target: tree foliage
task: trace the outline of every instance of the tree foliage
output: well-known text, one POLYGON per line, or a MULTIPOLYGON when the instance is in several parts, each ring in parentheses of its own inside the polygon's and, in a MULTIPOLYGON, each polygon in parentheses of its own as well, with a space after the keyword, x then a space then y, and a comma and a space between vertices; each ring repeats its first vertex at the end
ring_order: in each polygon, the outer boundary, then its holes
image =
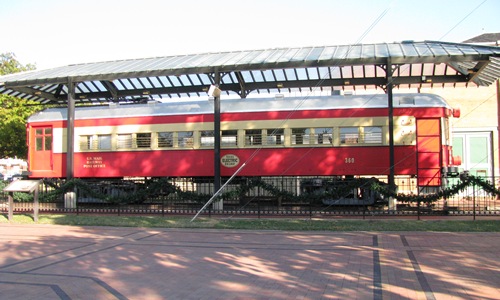
POLYGON ((32 64, 23 65, 18 61, 13 53, 2 53, 4 54, 0 54, 0 75, 4 75, 16 73, 25 71, 34 70, 36 69, 36 66, 32 64))
MULTIPOLYGON (((26 135, 26 119, 32 114, 42 109, 42 107, 36 105, 37 103, 32 101, 28 101, 6 95, 0 95, 0 118, 2 121, 0 124, 0 157, 12 157, 27 158, 26 135)), ((16 59, 13 53, 0 54, 0 75, 4 75, 36 69, 32 64, 23 65, 16 59)))

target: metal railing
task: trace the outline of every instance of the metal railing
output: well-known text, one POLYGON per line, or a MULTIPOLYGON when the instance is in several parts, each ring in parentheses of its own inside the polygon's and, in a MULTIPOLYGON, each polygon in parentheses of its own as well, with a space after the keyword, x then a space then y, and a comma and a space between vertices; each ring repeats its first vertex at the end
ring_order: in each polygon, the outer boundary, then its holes
MULTIPOLYGON (((459 193, 447 198, 441 198, 429 205, 421 203, 406 203, 396 202, 392 203, 379 199, 372 201, 365 195, 369 189, 352 188, 349 184, 349 179, 333 177, 261 177, 258 185, 251 185, 253 178, 236 177, 227 187, 223 194, 222 203, 216 206, 223 209, 214 209, 211 204, 202 214, 269 216, 313 216, 317 217, 340 216, 357 216, 446 215, 500 215, 500 201, 497 196, 488 194, 482 187, 473 185, 468 187, 459 193), (316 197, 323 193, 329 193, 330 197, 316 197), (337 202, 336 197, 343 200, 337 202)), ((105 200, 96 197, 91 193, 76 189, 74 193, 61 194, 49 201, 45 198, 55 190, 54 185, 62 185, 64 181, 48 184, 40 184, 40 213, 109 214, 148 214, 153 215, 194 214, 199 211, 214 192, 213 180, 209 178, 169 178, 166 182, 170 189, 159 189, 152 193, 136 193, 145 187, 147 181, 138 179, 117 181, 113 180, 96 180, 89 182, 94 192, 109 196, 105 200), (120 196, 139 195, 134 199, 120 200, 120 196)), ((33 211, 33 201, 29 199, 29 195, 15 195, 13 213, 27 213, 33 211)), ((398 177, 396 181, 399 193, 417 194, 416 178, 398 177)), ((0 193, 0 212, 4 213, 8 211, 7 194, 1 188, 0 193)), ((499 182, 496 178, 489 178, 491 184, 499 182)))

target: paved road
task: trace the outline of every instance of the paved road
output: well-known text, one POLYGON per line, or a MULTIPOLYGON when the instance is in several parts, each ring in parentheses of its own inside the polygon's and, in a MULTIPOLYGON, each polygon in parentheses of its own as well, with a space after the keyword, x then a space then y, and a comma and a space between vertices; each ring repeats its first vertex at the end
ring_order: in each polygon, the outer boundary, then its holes
POLYGON ((1 224, 0 231, 0 299, 266 299, 498 299, 500 295, 500 233, 354 232, 290 232, 268 231, 124 228, 1 224))

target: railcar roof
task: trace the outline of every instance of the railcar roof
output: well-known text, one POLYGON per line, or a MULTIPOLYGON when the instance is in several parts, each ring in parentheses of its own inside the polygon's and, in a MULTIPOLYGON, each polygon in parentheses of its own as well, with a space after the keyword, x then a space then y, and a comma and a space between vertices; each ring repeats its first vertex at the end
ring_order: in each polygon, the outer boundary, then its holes
MULTIPOLYGON (((387 107, 387 95, 383 94, 373 95, 323 96, 276 98, 250 98, 243 100, 237 99, 221 101, 221 113, 232 113, 278 111, 313 110, 361 108, 378 108, 387 107)), ((115 105, 103 106, 86 106, 76 108, 75 119, 92 119, 174 115, 208 114, 212 114, 214 110, 213 103, 209 100, 203 101, 186 101, 159 103, 115 105)), ((432 94, 393 94, 393 107, 449 107, 445 100, 440 96, 432 94)), ((29 122, 67 120, 67 108, 51 108, 35 114, 28 119, 29 122)))

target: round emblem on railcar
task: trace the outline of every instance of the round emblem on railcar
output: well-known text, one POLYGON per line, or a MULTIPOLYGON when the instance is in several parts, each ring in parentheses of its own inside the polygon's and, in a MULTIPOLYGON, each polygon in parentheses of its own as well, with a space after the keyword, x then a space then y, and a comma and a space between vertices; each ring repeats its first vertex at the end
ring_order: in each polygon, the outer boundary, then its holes
POLYGON ((221 159, 221 164, 226 167, 231 168, 236 166, 239 164, 240 160, 238 156, 231 154, 225 154, 221 159))

